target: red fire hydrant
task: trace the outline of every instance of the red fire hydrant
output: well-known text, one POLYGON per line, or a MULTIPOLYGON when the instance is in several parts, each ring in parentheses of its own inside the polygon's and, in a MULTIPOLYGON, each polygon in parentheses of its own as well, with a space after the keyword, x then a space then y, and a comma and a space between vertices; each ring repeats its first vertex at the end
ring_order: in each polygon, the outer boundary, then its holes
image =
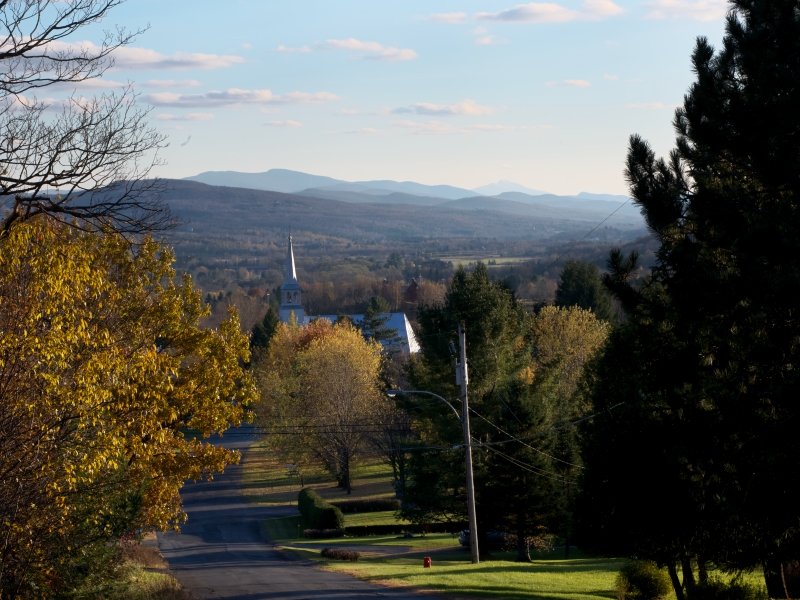
POLYGON ((423 567, 426 568, 431 568, 431 558, 429 557, 424 557, 423 562, 423 567))

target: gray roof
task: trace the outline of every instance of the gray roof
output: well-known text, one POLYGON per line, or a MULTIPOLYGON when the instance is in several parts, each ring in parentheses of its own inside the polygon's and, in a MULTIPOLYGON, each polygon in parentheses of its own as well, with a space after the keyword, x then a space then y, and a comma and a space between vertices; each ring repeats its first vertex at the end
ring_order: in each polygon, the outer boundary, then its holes
MULTIPOLYGON (((401 338, 402 351, 406 353, 415 354, 420 351, 420 347, 409 321, 404 313, 387 313, 380 316, 390 316, 384 327, 392 329, 397 329, 397 336, 401 338)), ((320 318, 335 322, 339 315, 318 315, 304 317, 304 324, 308 324, 312 321, 320 318)), ((364 318, 364 314, 352 314, 347 316, 352 319, 358 325, 364 318)), ((384 346, 392 343, 391 341, 383 341, 384 346)))

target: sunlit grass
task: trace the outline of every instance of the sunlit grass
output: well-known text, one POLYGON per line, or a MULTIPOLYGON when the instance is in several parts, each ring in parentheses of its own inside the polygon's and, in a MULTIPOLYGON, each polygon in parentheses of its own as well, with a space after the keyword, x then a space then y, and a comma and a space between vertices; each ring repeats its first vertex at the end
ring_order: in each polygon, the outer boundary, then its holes
MULTIPOLYGON (((271 504, 296 504, 298 492, 302 489, 298 477, 288 477, 285 463, 277 459, 263 441, 252 445, 247 451, 243 461, 242 492, 246 499, 252 502, 271 504)), ((304 471, 303 484, 314 489, 325 499, 333 501, 343 501, 360 499, 394 497, 394 491, 390 468, 377 459, 372 458, 356 464, 353 478, 352 493, 348 495, 345 491, 338 487, 334 478, 319 464, 304 471)))

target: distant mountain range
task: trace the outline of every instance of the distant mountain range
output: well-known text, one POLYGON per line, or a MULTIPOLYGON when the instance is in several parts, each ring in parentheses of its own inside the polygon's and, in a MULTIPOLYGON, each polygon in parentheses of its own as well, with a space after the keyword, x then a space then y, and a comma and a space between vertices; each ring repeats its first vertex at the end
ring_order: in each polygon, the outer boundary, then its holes
POLYGON ((473 189, 472 191, 483 196, 496 196, 508 192, 518 192, 534 196, 548 194, 547 192, 526 187, 526 186, 505 180, 501 180, 497 182, 473 189))
POLYGON ((330 237, 361 243, 365 240, 421 240, 456 238, 496 238, 502 240, 579 239, 602 223, 604 227, 593 235, 599 239, 631 239, 645 233, 643 220, 634 207, 615 202, 549 195, 532 196, 518 192, 505 192, 496 197, 472 196, 453 200, 396 192, 372 194, 355 191, 339 184, 304 190, 302 195, 227 186, 213 186, 193 181, 168 180, 163 197, 179 220, 186 224, 181 229, 183 251, 199 255, 212 251, 204 246, 214 239, 215 247, 226 244, 225 239, 251 239, 261 244, 264 238, 284 235, 289 231, 319 239, 330 237), (614 206, 621 209, 607 220, 614 206))
MULTIPOLYGON (((471 190, 447 185, 427 185, 409 181, 401 182, 381 180, 351 182, 284 169, 272 169, 262 173, 247 173, 232 171, 209 171, 184 179, 210 185, 280 192, 354 203, 414 204, 422 206, 442 205, 448 201, 481 198, 496 198, 524 204, 547 205, 569 210, 612 211, 629 199, 625 196, 581 192, 576 196, 559 196, 504 180, 471 190)), ((620 210, 622 214, 638 214, 638 210, 631 203, 620 210)), ((489 206, 484 199, 483 205, 489 206)))

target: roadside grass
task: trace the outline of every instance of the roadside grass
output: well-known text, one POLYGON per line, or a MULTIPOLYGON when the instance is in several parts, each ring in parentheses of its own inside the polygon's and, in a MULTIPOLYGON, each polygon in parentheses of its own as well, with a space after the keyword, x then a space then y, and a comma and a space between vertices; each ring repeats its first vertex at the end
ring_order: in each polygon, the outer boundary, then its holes
MULTIPOLYGON (((589 556, 573 548, 570 559, 563 559, 563 548, 531 553, 532 563, 515 562, 516 552, 492 550, 490 558, 477 565, 471 564, 469 550, 460 546, 454 533, 432 534, 410 538, 394 535, 353 536, 329 539, 308 539, 300 537, 305 524, 298 515, 263 521, 264 531, 277 545, 303 559, 314 561, 323 569, 349 574, 362 580, 390 587, 406 587, 413 591, 440 593, 452 598, 497 598, 527 600, 608 600, 617 598, 614 584, 618 571, 629 559, 589 556), (320 556, 321 547, 347 547, 361 552, 361 558, 356 562, 328 560, 320 556), (431 569, 422 568, 423 559, 427 555, 434 561, 431 569)), ((394 511, 369 513, 349 513, 345 515, 347 526, 394 523, 394 511)), ((743 575, 743 580, 758 586, 764 586, 760 572, 743 575)), ((732 577, 716 571, 715 575, 727 580, 732 577)), ((676 600, 673 593, 666 600, 676 600)))
POLYGON ((326 560, 324 568, 333 571, 348 573, 361 579, 394 587, 409 587, 418 591, 440 592, 459 597, 473 597, 533 600, 540 599, 600 600, 616 598, 614 580, 625 559, 587 558, 564 560, 535 560, 531 563, 519 563, 502 559, 487 561, 475 566, 469 562, 469 553, 460 560, 448 560, 434 554, 432 569, 423 569, 421 556, 406 556, 395 558, 368 559, 350 564, 326 560))
POLYGON ((192 600, 192 596, 182 588, 176 579, 160 571, 169 568, 154 545, 137 544, 123 548, 122 553, 123 559, 108 572, 95 574, 87 583, 70 596, 76 600, 93 600, 100 597, 109 600, 192 600))
MULTIPOLYGON (((297 503, 297 495, 302 488, 298 477, 287 478, 287 471, 284 463, 277 459, 264 442, 259 442, 252 445, 247 451, 243 460, 242 483, 242 494, 248 501, 273 505, 288 505, 297 503)), ((394 497, 394 489, 391 483, 391 469, 378 459, 369 459, 359 464, 355 467, 351 495, 337 487, 335 479, 320 465, 314 465, 304 473, 303 482, 306 487, 311 487, 324 498, 331 501, 339 501, 394 497)))

